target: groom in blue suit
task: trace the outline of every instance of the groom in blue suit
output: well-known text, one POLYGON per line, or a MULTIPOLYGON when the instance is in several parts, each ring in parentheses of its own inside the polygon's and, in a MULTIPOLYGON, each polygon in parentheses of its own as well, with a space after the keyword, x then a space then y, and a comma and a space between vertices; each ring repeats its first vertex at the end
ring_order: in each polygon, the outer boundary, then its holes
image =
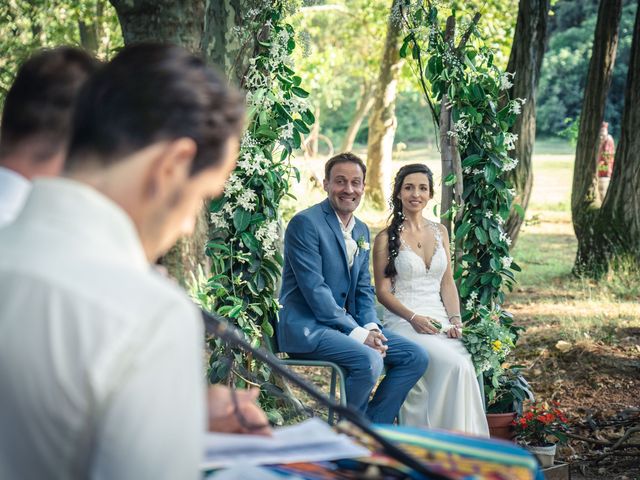
POLYGON ((283 282, 280 297, 282 307, 276 333, 280 349, 295 358, 334 361, 346 371, 346 390, 348 404, 364 413, 375 423, 393 423, 407 394, 427 368, 428 358, 423 349, 405 338, 383 330, 376 314, 369 270, 369 253, 370 237, 368 227, 353 215, 364 193, 366 167, 360 158, 350 153, 342 153, 330 159, 325 166, 324 188, 328 195, 327 199, 299 213, 292 218, 285 233, 283 282), (385 365, 388 370, 370 403, 369 397, 385 365))

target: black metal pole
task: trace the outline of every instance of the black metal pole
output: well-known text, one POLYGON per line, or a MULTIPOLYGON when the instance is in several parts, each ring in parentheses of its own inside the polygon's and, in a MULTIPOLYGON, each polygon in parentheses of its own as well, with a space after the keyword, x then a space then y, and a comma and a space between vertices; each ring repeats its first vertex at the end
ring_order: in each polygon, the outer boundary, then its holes
POLYGON ((322 404, 334 410, 342 417, 348 420, 379 443, 386 454, 415 471, 423 475, 428 479, 441 480, 451 480, 451 477, 436 472, 398 447, 374 430, 370 421, 359 412, 350 407, 342 405, 328 398, 314 386, 291 371, 281 363, 275 355, 263 349, 256 349, 246 342, 239 331, 228 323, 223 317, 201 310, 207 332, 219 338, 225 342, 246 352, 265 363, 275 372, 287 380, 296 385, 322 404))

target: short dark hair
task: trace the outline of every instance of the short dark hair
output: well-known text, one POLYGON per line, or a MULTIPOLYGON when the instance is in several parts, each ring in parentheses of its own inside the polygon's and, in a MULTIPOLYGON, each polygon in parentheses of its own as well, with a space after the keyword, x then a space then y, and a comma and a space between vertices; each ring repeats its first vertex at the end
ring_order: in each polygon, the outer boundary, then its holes
POLYGON ((21 145, 37 140, 41 151, 35 160, 45 161, 68 145, 73 106, 80 87, 99 66, 99 62, 82 50, 67 45, 53 49, 42 50, 30 57, 19 69, 13 83, 8 92, 5 100, 0 129, 0 157, 5 157, 21 145))
POLYGON ((334 156, 327 161, 325 165, 325 179, 329 180, 332 168, 337 164, 342 163, 353 163, 359 166, 363 173, 363 181, 366 177, 366 166, 362 159, 356 155, 350 152, 344 152, 334 156))
POLYGON ((126 47, 85 84, 79 95, 73 122, 73 130, 66 167, 68 171, 79 167, 86 161, 97 161, 99 165, 108 166, 120 158, 158 141, 189 137, 197 143, 197 152, 191 167, 191 174, 195 174, 204 168, 215 165, 222 159, 227 140, 234 135, 240 136, 244 118, 244 101, 236 89, 229 86, 223 78, 206 65, 202 59, 177 46, 157 44, 140 44, 126 47))

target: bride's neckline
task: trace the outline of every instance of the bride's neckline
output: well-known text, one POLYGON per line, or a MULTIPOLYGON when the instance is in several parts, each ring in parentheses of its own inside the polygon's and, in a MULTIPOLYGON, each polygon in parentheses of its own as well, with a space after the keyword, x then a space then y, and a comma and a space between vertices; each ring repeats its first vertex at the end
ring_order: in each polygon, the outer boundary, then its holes
POLYGON ((423 256, 419 254, 407 243, 403 237, 402 232, 400 235, 400 241, 403 247, 405 247, 400 249, 411 253, 418 258, 424 266, 427 272, 429 272, 433 263, 434 258, 440 247, 442 247, 439 232, 434 224, 428 220, 425 219, 424 227, 430 227, 434 234, 434 248, 432 253, 430 257, 429 264, 427 264, 423 256))

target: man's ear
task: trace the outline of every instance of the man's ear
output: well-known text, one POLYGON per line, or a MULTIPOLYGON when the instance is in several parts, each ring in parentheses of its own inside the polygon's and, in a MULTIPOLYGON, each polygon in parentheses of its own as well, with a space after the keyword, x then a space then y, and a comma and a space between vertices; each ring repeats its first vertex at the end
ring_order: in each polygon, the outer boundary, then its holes
POLYGON ((323 181, 323 188, 328 194, 328 188, 329 180, 326 178, 324 178, 323 181))
POLYGON ((192 163, 197 151, 197 145, 193 139, 187 137, 183 137, 167 143, 153 162, 151 174, 150 189, 151 192, 156 192, 168 189, 172 191, 178 186, 186 181, 190 176, 192 163))

